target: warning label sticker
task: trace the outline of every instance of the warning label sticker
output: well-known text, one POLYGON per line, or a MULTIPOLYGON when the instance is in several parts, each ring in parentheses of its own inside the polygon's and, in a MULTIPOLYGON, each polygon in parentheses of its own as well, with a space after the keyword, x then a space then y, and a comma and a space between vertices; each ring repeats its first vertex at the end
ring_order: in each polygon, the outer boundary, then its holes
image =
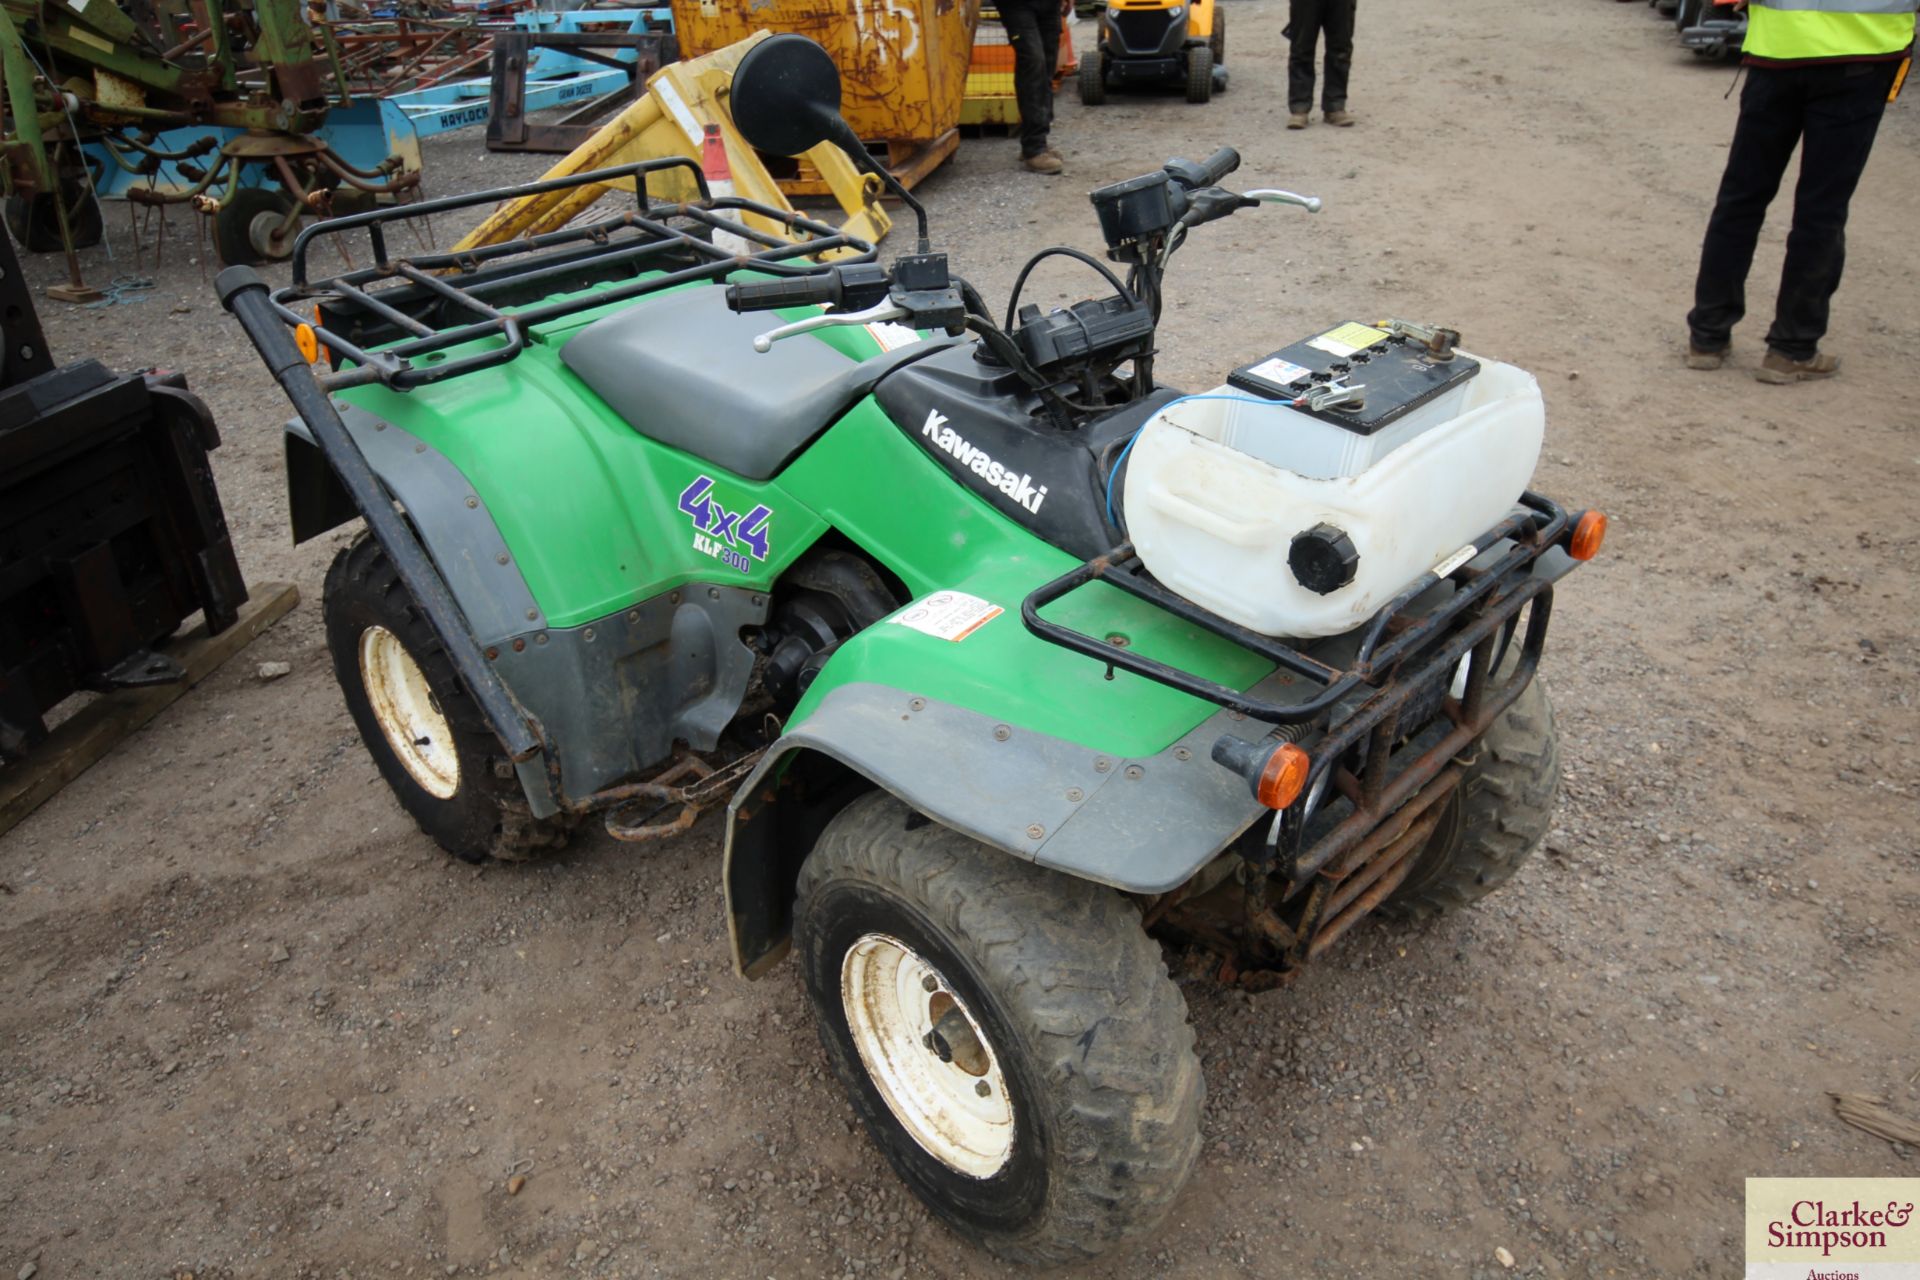
POLYGON ((1385 340, 1390 335, 1385 331, 1354 322, 1350 322, 1309 340, 1308 345, 1341 358, 1348 357, 1357 351, 1385 340))
POLYGON ((885 353, 923 341, 922 335, 914 328, 889 321, 878 321, 865 325, 867 330, 885 353))
POLYGON ((940 591, 924 597, 893 617, 891 621, 943 640, 959 642, 1005 611, 1001 607, 969 594, 955 591, 940 591))
POLYGON ((1285 386, 1310 375, 1311 370, 1284 360, 1276 356, 1249 368, 1246 372, 1255 377, 1265 379, 1281 386, 1285 386))

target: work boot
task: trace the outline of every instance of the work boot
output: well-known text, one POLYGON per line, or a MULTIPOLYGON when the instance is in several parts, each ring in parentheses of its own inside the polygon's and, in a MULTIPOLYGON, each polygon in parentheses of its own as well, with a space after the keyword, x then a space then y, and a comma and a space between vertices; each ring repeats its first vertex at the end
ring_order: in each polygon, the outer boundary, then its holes
POLYGON ((1058 154, 1049 149, 1035 154, 1022 157, 1021 163, 1029 170, 1040 174, 1057 175, 1063 171, 1063 163, 1058 154))
POLYGON ((1805 360, 1797 360, 1770 348, 1755 375, 1758 381, 1778 385, 1829 378, 1837 373, 1840 361, 1837 356, 1819 352, 1805 360))
POLYGON ((1722 368, 1728 355, 1729 348, 1709 349, 1700 347, 1689 339, 1685 359, 1686 368, 1697 370, 1716 370, 1722 368))
POLYGON ((1323 113, 1323 118, 1326 123, 1338 127, 1352 127, 1356 122, 1356 118, 1350 113, 1342 108, 1338 110, 1328 110, 1323 113))
POLYGON ((1289 114, 1286 128, 1293 130, 1304 129, 1310 122, 1309 113, 1304 111, 1294 111, 1289 114))

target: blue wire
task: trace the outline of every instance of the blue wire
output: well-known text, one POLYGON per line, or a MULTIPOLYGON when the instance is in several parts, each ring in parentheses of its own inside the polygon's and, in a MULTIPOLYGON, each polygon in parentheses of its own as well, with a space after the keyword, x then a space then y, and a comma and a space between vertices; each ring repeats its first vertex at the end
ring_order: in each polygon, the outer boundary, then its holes
MULTIPOLYGON (((1225 401, 1246 403, 1264 407, 1285 407, 1286 402, 1255 397, 1215 394, 1195 394, 1179 396, 1156 409, 1153 416, 1160 416, 1175 405, 1192 401, 1225 401)), ((1144 423, 1142 428, 1137 429, 1120 453, 1110 471, 1105 487, 1105 504, 1106 516, 1109 524, 1118 527, 1113 504, 1113 485, 1126 459, 1144 427, 1144 423)))

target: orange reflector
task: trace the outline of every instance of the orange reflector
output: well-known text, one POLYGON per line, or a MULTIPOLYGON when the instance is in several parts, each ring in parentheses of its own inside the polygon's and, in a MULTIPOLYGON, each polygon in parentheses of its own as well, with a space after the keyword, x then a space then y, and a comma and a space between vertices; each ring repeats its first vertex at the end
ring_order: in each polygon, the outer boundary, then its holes
POLYGON ((297 346, 302 355, 310 364, 319 358, 320 347, 314 328, 304 322, 295 327, 294 334, 297 346))
POLYGON ((1576 524, 1568 546, 1568 554, 1577 561, 1588 561, 1595 557, 1601 549, 1608 527, 1608 520, 1605 514, 1598 510, 1589 510, 1583 513, 1576 524))
POLYGON ((1256 797, 1261 804, 1274 809, 1284 809, 1298 797, 1305 785, 1309 774, 1310 758, 1304 750, 1294 744, 1288 743, 1280 746, 1266 761, 1255 789, 1256 797))

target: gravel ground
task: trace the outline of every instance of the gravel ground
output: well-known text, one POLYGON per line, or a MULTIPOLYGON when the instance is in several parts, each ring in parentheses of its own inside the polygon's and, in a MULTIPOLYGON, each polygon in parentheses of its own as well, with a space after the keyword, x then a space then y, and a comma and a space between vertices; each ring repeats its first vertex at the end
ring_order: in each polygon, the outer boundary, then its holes
MULTIPOLYGON (((1546 849, 1482 908, 1417 928, 1367 924, 1292 988, 1260 997, 1189 987, 1209 1091, 1204 1160, 1164 1231, 1085 1270, 1084 1275, 1507 1275, 1564 1276, 1738 1275, 1746 1175, 1915 1175, 1912 1153, 1837 1123, 1825 1092, 1859 1090, 1920 1115, 1914 920, 1920 897, 1913 496, 1920 459, 1910 374, 1920 321, 1910 193, 1920 188, 1920 124, 1895 107, 1852 210, 1851 259, 1829 343, 1848 363, 1832 384, 1778 389, 1753 382, 1765 306, 1719 374, 1682 371, 1676 355, 1696 249, 1732 125, 1731 68, 1694 62, 1640 5, 1378 2, 1363 17, 1350 130, 1284 131, 1284 4, 1232 0, 1234 90, 1205 109, 1158 97, 1059 111, 1066 177, 1020 173, 1009 140, 973 140, 924 187, 938 239, 991 298, 1001 298, 1023 251, 1056 240, 1098 248, 1086 189, 1231 141, 1247 156, 1241 179, 1323 194, 1323 215, 1269 209, 1204 230, 1173 277, 1160 372, 1178 385, 1211 386, 1233 365, 1339 320, 1393 313, 1455 324, 1473 349, 1534 369, 1547 391, 1551 426, 1537 486, 1615 517, 1607 553, 1560 591, 1545 675, 1562 718, 1566 792, 1546 849)), ((248 576, 298 582, 303 606, 5 838, 0 838, 0 1264, 20 1276, 987 1276, 998 1266, 927 1218, 877 1158, 827 1072, 793 967, 748 985, 728 967, 713 819, 674 845, 634 849, 590 836, 548 863, 477 870, 453 864, 411 827, 376 776, 333 685, 314 602, 339 536, 288 546, 276 426, 286 410, 189 254, 191 230, 180 218, 150 297, 98 310, 45 307, 57 355, 184 368, 224 425, 218 477, 248 576)), ((533 176, 540 158, 487 156, 474 130, 426 147, 436 194, 533 176)), ((85 255, 96 281, 135 271, 117 208, 112 249, 85 255)), ((1754 271, 1764 300, 1781 258, 1778 217, 1754 271)), ((1038 295, 1077 296, 1084 282, 1049 266, 1038 295)))

